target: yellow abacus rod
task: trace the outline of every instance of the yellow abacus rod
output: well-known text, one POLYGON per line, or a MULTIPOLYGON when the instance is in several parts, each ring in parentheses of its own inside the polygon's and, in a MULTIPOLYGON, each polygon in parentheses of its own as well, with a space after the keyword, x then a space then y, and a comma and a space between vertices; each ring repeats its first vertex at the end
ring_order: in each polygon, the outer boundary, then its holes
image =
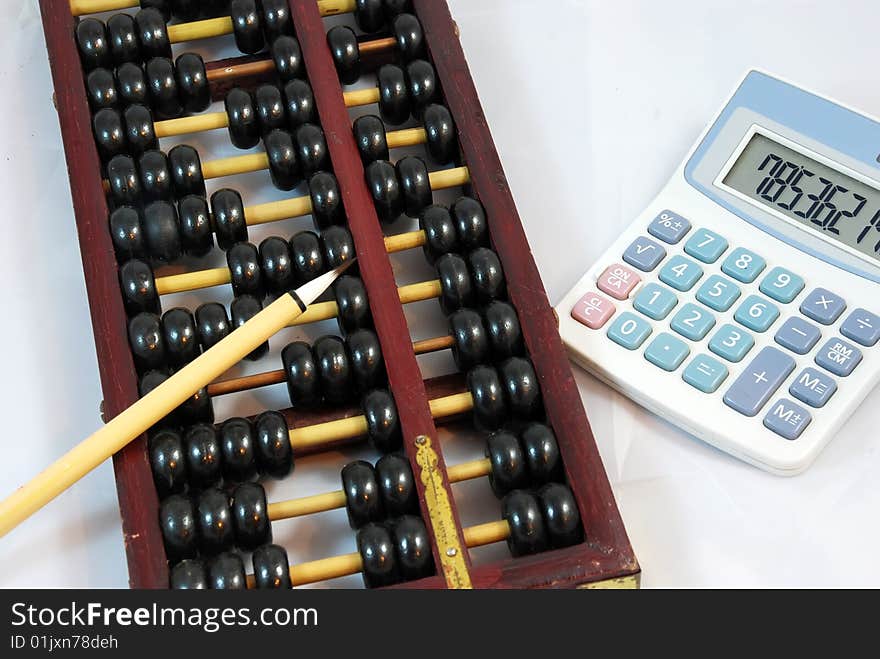
MULTIPOLYGON (((70 11, 75 16, 136 8, 140 6, 139 0, 70 0, 70 11)), ((355 0, 316 0, 322 16, 327 16, 354 12, 356 7, 355 0)), ((218 33, 223 34, 232 32, 231 18, 225 17, 229 22, 228 32, 218 33)), ((169 26, 169 36, 172 28, 190 24, 180 24, 176 26, 169 26)), ((218 36, 218 34, 208 34, 206 36, 218 36)), ((187 37, 191 39, 202 38, 204 37, 187 37)), ((201 23, 206 21, 197 21, 201 23)))

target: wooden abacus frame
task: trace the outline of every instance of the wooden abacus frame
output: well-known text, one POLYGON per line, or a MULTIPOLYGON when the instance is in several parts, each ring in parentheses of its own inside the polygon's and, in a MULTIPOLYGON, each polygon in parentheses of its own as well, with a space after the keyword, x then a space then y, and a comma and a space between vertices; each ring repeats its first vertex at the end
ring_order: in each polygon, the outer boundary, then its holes
MULTIPOLYGON (((457 30, 444 0, 413 0, 447 105, 455 118, 463 160, 470 170, 470 191, 486 208, 493 246, 504 265, 509 296, 519 315, 525 343, 540 381, 548 422, 555 431, 566 468, 566 474, 580 509, 587 540, 577 546, 474 567, 465 549, 458 561, 472 587, 510 587, 636 586, 640 570, 627 537, 557 331, 556 322, 531 253, 459 42, 457 30)), ((315 1, 289 0, 292 16, 356 248, 361 276, 365 283, 403 431, 405 449, 417 476, 421 507, 431 536, 438 576, 402 585, 409 588, 445 588, 456 584, 448 565, 449 546, 466 547, 441 452, 432 457, 441 476, 437 482, 451 507, 454 537, 438 537, 426 501, 425 478, 416 456, 419 444, 438 436, 427 400, 461 388, 461 380, 449 377, 422 381, 380 226, 367 186, 337 74, 326 44, 326 29, 315 1)), ((40 0, 40 4, 68 169, 104 397, 102 415, 111 418, 139 399, 135 370, 127 340, 126 321, 107 221, 108 209, 74 33, 75 21, 68 0, 40 0)), ((168 568, 157 518, 158 502, 147 457, 146 438, 142 436, 113 457, 131 587, 168 587, 168 568)), ((292 428, 331 418, 325 413, 286 414, 292 428)), ((254 74, 234 81, 244 87, 272 77, 260 66, 254 74)), ((209 70, 255 61, 253 56, 211 63, 209 70)), ((211 84, 214 99, 221 98, 230 85, 222 79, 211 84)))

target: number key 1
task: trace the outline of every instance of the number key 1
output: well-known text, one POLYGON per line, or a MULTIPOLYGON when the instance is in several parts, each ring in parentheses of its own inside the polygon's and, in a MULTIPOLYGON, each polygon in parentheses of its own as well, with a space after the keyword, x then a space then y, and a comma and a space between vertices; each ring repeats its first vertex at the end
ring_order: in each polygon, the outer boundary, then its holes
POLYGON ((799 276, 781 267, 775 267, 770 272, 762 281, 759 288, 761 292, 779 302, 787 304, 793 301, 804 288, 804 280, 799 276))

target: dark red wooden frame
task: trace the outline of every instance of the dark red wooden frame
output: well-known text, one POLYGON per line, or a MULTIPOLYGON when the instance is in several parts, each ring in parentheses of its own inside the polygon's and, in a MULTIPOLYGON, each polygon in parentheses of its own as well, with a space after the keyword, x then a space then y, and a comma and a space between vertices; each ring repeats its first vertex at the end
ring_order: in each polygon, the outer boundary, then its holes
MULTIPOLYGON (((467 564, 474 587, 567 587, 638 574, 639 569, 618 512, 556 328, 555 319, 531 254, 445 0, 413 0, 447 104, 456 120, 462 156, 470 170, 472 191, 486 207, 493 244, 505 268, 510 298, 519 313, 525 341, 541 383, 548 420, 557 434, 569 481, 582 513, 587 541, 575 547, 477 567, 467 564)), ((390 384, 399 408, 407 453, 415 467, 413 439, 421 434, 437 437, 428 406, 428 398, 448 391, 453 377, 423 384, 384 245, 380 226, 367 189, 340 86, 326 43, 324 24, 314 1, 289 0, 292 14, 358 254, 360 271, 370 298, 375 324, 385 355, 390 384)), ((43 22, 70 179, 104 398, 103 411, 108 419, 138 399, 135 372, 126 336, 126 322, 116 272, 116 263, 106 222, 108 213, 79 60, 73 36, 75 20, 70 14, 68 0, 40 0, 43 22)), ((131 587, 167 587, 168 572, 157 520, 158 503, 146 455, 143 436, 113 457, 131 587)), ((408 584, 404 587, 443 588, 446 582, 440 576, 408 584)), ((296 425, 318 421, 323 414, 297 418, 296 425)), ((214 87, 215 98, 228 85, 214 87)), ((450 492, 456 523, 457 511, 450 492)))

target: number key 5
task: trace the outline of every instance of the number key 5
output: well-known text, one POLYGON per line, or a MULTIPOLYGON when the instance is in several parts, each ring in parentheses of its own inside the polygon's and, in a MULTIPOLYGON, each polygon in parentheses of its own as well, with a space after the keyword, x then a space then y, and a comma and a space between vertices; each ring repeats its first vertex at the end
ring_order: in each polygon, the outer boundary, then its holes
POLYGON ((697 300, 714 310, 720 312, 727 311, 741 295, 740 288, 731 281, 718 275, 711 275, 698 290, 696 296, 697 300))
POLYGON ((737 248, 726 258, 722 265, 722 272, 744 283, 749 283, 753 282, 766 266, 766 262, 763 258, 744 248, 737 248))
POLYGON ((779 302, 787 304, 793 301, 804 288, 804 280, 799 276, 781 267, 774 267, 762 281, 759 288, 761 292, 779 302))

